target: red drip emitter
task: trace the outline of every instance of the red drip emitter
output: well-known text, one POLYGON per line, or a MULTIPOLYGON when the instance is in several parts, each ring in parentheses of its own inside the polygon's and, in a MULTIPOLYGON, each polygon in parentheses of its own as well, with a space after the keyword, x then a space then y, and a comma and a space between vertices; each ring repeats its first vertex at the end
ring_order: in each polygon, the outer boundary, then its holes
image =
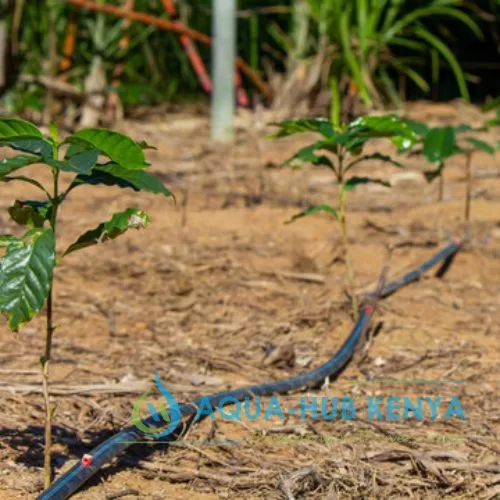
POLYGON ((81 460, 81 464, 85 467, 87 467, 91 465, 93 461, 93 459, 92 455, 88 454, 84 454, 81 460))

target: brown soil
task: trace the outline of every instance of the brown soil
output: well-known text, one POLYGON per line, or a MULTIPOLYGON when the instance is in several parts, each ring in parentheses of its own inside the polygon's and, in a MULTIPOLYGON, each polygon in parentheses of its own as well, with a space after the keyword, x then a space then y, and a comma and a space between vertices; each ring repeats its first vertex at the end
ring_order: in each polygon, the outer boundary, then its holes
MULTIPOLYGON (((110 188, 76 189, 61 214, 59 244, 61 248, 118 210, 137 205, 151 214, 152 227, 69 256, 56 272, 56 324, 51 378, 57 403, 54 458, 57 475, 110 435, 130 423, 133 401, 153 383, 154 370, 179 401, 233 387, 285 378, 321 364, 341 345, 353 325, 345 294, 338 227, 320 215, 288 225, 282 223, 308 203, 333 201, 335 186, 327 172, 305 168, 297 172, 278 167, 307 137, 271 142, 251 117, 242 116, 235 147, 216 146, 209 142, 207 118, 175 115, 125 124, 124 130, 159 147, 147 153, 156 171, 177 196, 177 205, 167 198, 110 188)), ((299 397, 344 395, 354 397, 361 419, 326 421, 290 417, 285 421, 228 422, 207 419, 191 429, 187 440, 239 440, 235 445, 136 446, 108 467, 74 497, 84 499, 125 498, 185 499, 240 498, 495 498, 500 494, 498 369, 500 293, 500 172, 494 160, 480 153, 474 157, 474 196, 469 240, 442 281, 431 274, 381 303, 376 318, 383 326, 364 356, 359 354, 337 380, 318 390, 283 397, 282 406, 299 407, 299 397), (467 419, 443 419, 447 404, 442 402, 435 422, 426 409, 424 421, 370 422, 365 414, 368 395, 459 398, 467 419), (431 384, 422 380, 462 381, 431 384)), ((421 263, 451 238, 464 236, 463 209, 464 182, 463 159, 457 158, 446 171, 445 201, 437 204, 437 185, 427 185, 418 174, 426 165, 415 157, 408 162, 414 175, 408 178, 374 161, 360 171, 398 182, 392 189, 362 187, 349 198, 350 241, 359 291, 373 287, 391 247, 391 276, 397 276, 421 263)), ((41 489, 43 407, 38 360, 44 345, 44 314, 14 335, 1 322, 0 385, 0 499, 33 498, 41 489)), ((475 108, 420 103, 411 107, 413 116, 447 124, 481 119, 475 108)), ((38 194, 18 184, 1 184, 0 233, 19 232, 4 210, 17 198, 29 198, 38 194)), ((48 173, 37 165, 30 169, 46 181, 48 173)))

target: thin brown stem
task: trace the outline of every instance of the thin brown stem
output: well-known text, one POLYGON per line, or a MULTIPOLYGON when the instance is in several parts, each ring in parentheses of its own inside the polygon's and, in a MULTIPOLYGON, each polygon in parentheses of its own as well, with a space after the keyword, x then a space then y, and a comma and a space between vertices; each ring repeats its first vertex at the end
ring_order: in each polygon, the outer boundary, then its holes
POLYGON ((441 172, 440 176, 439 174, 438 195, 438 200, 440 203, 443 202, 444 198, 444 172, 441 172))
MULTIPOLYGON (((47 300, 46 323, 46 338, 44 354, 42 358, 42 370, 43 392, 45 411, 45 429, 44 438, 45 442, 44 455, 44 486, 46 490, 50 486, 52 479, 51 452, 52 442, 52 419, 57 406, 50 403, 49 376, 49 371, 51 356, 52 339, 54 330, 53 319, 53 286, 51 285, 47 300)), ((51 227, 55 236, 56 230, 57 214, 59 199, 58 172, 55 168, 53 171, 53 195, 52 202, 53 206, 50 221, 51 227)), ((54 157, 57 158, 57 146, 54 149, 54 157)))
POLYGON ((468 153, 466 156, 466 192, 465 215, 465 220, 468 224, 470 221, 471 204, 472 194, 472 171, 471 173, 472 154, 468 153))
POLYGON ((46 339, 44 355, 42 359, 43 381, 43 393, 45 408, 45 438, 44 461, 44 487, 47 488, 50 486, 52 479, 51 456, 52 434, 52 419, 55 408, 50 402, 49 383, 49 367, 51 356, 52 335, 54 330, 53 325, 53 296, 51 287, 47 300, 46 331, 46 339))
POLYGON ((349 250, 345 204, 345 191, 343 182, 339 182, 338 191, 339 212, 338 216, 342 234, 342 239, 343 255, 345 263, 346 275, 346 280, 351 301, 354 319, 356 320, 358 316, 358 302, 355 289, 354 276, 349 250))

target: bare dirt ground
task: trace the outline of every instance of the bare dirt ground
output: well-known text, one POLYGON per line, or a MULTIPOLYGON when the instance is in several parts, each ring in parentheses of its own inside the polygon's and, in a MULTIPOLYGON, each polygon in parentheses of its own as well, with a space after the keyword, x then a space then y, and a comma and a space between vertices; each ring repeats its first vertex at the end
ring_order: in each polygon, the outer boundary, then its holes
MULTIPOLYGON (((67 470, 83 454, 129 423, 134 399, 153 385, 154 370, 180 402, 228 388, 285 378, 319 365, 334 353, 348 335, 353 322, 345 295, 339 228, 321 215, 287 225, 282 224, 307 203, 334 202, 335 185, 328 172, 306 168, 296 172, 278 167, 307 137, 271 142, 251 119, 244 116, 235 147, 215 146, 208 140, 208 120, 201 116, 165 115, 124 124, 125 131, 158 147, 148 154, 153 169, 177 195, 177 205, 162 197, 109 188, 75 190, 61 216, 59 248, 116 211, 137 205, 152 215, 151 227, 69 256, 56 273, 56 324, 52 369, 53 393, 58 406, 55 418, 55 473, 67 470)), ((235 422, 207 419, 190 429, 188 444, 170 447, 137 445, 99 474, 74 497, 81 499, 146 498, 152 499, 273 498, 500 498, 500 404, 498 399, 500 283, 500 169, 493 159, 479 153, 474 159, 474 196, 470 239, 442 281, 429 275, 381 303, 375 320, 383 325, 367 352, 358 355, 338 379, 318 390, 282 397, 283 406, 298 408, 300 397, 350 395, 356 402, 359 419, 327 421, 297 418, 235 422), (424 421, 371 422, 366 415, 367 396, 443 397, 435 422, 426 406, 424 421), (443 419, 451 396, 458 396, 467 419, 443 419), (194 440, 239 440, 239 444, 197 445, 194 440)), ((387 254, 392 246, 391 277, 417 266, 453 238, 464 236, 463 209, 464 182, 463 159, 457 158, 446 171, 445 201, 437 204, 437 185, 427 185, 421 175, 424 162, 411 158, 408 175, 372 162, 363 170, 393 181, 393 189, 362 187, 349 198, 350 241, 359 291, 373 287, 387 254)), ((44 348, 43 314, 15 335, 0 324, 0 499, 33 498, 41 489, 43 407, 38 359, 44 348)), ((475 108, 419 103, 410 107, 413 116, 441 123, 473 122, 481 117, 475 108)), ((37 194, 15 184, 1 184, 0 233, 18 232, 5 211, 16 198, 26 199, 37 194)), ((42 167, 33 166, 43 180, 48 178, 42 167)))

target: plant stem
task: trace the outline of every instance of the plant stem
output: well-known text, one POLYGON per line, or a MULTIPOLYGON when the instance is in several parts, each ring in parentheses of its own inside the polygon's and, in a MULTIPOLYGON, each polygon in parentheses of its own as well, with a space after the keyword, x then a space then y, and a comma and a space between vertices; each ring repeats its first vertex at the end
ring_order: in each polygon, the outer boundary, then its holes
POLYGON ((466 193, 465 216, 465 220, 468 224, 470 221, 470 211, 471 207, 472 189, 472 179, 471 166, 472 154, 469 152, 466 156, 466 193))
POLYGON ((44 489, 49 487, 52 479, 51 458, 52 430, 52 417, 55 409, 50 405, 49 380, 49 366, 51 355, 51 349, 53 329, 52 315, 53 305, 52 287, 48 294, 47 305, 46 342, 44 355, 42 359, 43 381, 43 392, 45 407, 45 438, 44 461, 44 489))
MULTIPOLYGON (((44 435, 45 439, 44 460, 44 485, 45 489, 50 486, 52 478, 51 456, 52 436, 52 420, 56 407, 50 403, 49 379, 49 368, 51 357, 52 338, 54 330, 53 321, 53 287, 51 284, 47 300, 46 325, 46 335, 45 350, 42 359, 42 369, 43 393, 45 408, 45 431, 44 435)), ((54 185, 53 189, 52 208, 50 223, 55 236, 57 218, 58 200, 58 172, 55 168, 53 171, 53 181, 54 185)))
POLYGON ((343 157, 339 155, 338 193, 338 207, 339 205, 338 219, 341 227, 343 256, 345 263, 346 274, 345 275, 352 306, 354 320, 357 320, 358 316, 358 301, 355 292, 354 275, 349 251, 346 214, 345 197, 346 193, 343 180, 343 157))
POLYGON ((439 176, 438 195, 438 200, 440 203, 443 202, 444 196, 444 172, 441 172, 441 175, 439 176))

